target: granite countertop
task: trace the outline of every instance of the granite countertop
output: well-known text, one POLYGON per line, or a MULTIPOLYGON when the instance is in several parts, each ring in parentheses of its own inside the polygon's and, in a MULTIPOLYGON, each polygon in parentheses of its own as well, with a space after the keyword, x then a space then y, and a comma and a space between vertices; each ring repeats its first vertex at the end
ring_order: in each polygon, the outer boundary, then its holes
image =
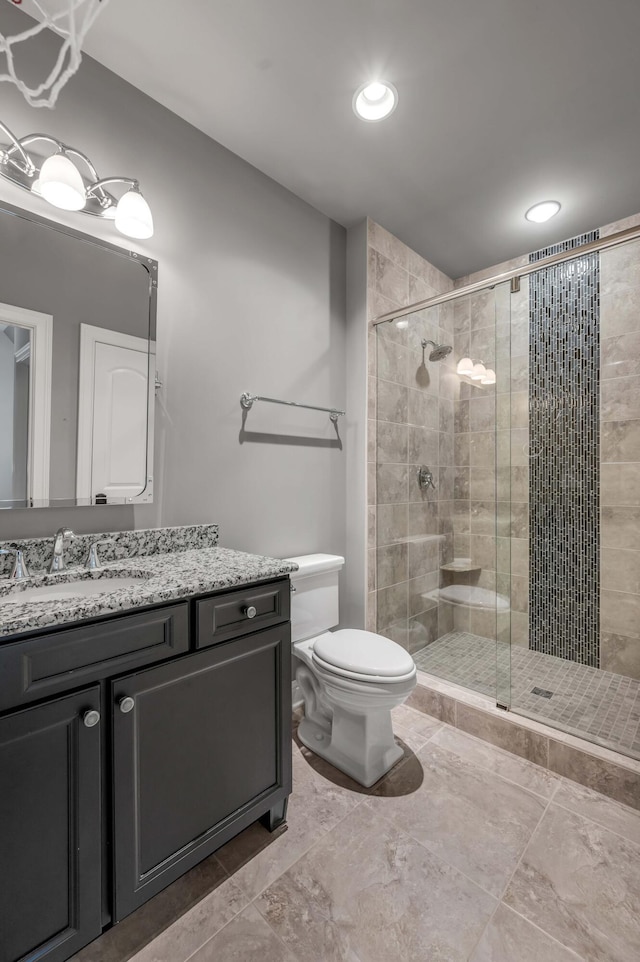
POLYGON ((59 574, 39 574, 21 583, 0 581, 0 635, 4 637, 47 627, 61 625, 163 603, 286 575, 298 568, 294 563, 214 546, 194 548, 170 553, 141 555, 127 559, 108 561, 97 571, 89 572, 82 567, 70 568, 59 574), (107 594, 52 600, 34 600, 22 603, 6 602, 9 597, 18 599, 20 594, 31 588, 82 580, 98 580, 118 576, 139 580, 141 584, 114 589, 107 594))

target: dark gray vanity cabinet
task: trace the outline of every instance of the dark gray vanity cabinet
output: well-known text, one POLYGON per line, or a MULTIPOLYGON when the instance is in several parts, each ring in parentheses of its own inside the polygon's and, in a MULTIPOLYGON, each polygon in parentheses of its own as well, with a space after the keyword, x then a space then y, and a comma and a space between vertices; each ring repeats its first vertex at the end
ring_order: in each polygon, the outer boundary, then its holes
POLYGON ((52 962, 61 962, 101 933, 101 806, 100 799, 101 753, 100 690, 95 687, 0 718, 0 962, 42 959, 52 962))
POLYGON ((290 728, 290 646, 288 625, 265 630, 222 644, 186 658, 118 679, 112 683, 113 694, 115 918, 116 922, 256 819, 256 806, 273 808, 288 796, 291 776, 290 728))
POLYGON ((291 782, 291 662, 288 577, 49 631, 13 636, 0 645, 0 962, 62 962, 100 935, 258 818, 272 828, 284 819, 291 782))

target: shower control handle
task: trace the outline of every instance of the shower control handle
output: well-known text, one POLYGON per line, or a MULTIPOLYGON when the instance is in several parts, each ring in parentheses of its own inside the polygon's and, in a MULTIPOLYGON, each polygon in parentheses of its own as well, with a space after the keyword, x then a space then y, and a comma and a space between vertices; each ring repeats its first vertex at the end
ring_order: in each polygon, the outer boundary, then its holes
POLYGON ((418 468, 417 475, 419 486, 424 489, 431 487, 435 490, 435 485, 433 475, 429 468, 423 465, 418 468))

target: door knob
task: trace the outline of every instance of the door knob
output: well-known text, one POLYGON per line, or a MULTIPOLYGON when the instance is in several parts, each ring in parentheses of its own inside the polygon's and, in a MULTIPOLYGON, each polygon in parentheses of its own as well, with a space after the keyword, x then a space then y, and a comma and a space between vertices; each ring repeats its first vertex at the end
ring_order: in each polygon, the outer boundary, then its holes
POLYGON ((100 721, 100 712, 96 710, 90 710, 85 712, 83 716, 83 722, 86 728, 90 728, 95 727, 100 721))
POLYGON ((251 619, 255 618, 256 614, 257 614, 257 610, 255 606, 244 606, 243 611, 247 618, 251 619))
POLYGON ((126 714, 132 711, 134 707, 135 703, 133 698, 129 696, 125 696, 119 700, 118 704, 121 712, 126 714))

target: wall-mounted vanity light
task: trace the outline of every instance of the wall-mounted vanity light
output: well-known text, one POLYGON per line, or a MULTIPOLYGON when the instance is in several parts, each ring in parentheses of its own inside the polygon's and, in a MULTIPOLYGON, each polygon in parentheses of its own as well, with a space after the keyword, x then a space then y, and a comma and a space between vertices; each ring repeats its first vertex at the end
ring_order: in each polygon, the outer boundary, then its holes
POLYGON ((10 143, 0 145, 0 174, 18 186, 44 199, 54 206, 64 210, 77 211, 114 221, 116 229, 126 236, 138 239, 147 239, 153 235, 153 220, 150 208, 140 191, 137 180, 120 176, 100 179, 94 166, 86 155, 48 135, 32 134, 18 140, 4 123, 0 122, 0 130, 6 134, 10 143), (129 188, 118 198, 105 188, 118 184, 129 188), (55 149, 45 157, 33 149, 32 144, 55 149))

